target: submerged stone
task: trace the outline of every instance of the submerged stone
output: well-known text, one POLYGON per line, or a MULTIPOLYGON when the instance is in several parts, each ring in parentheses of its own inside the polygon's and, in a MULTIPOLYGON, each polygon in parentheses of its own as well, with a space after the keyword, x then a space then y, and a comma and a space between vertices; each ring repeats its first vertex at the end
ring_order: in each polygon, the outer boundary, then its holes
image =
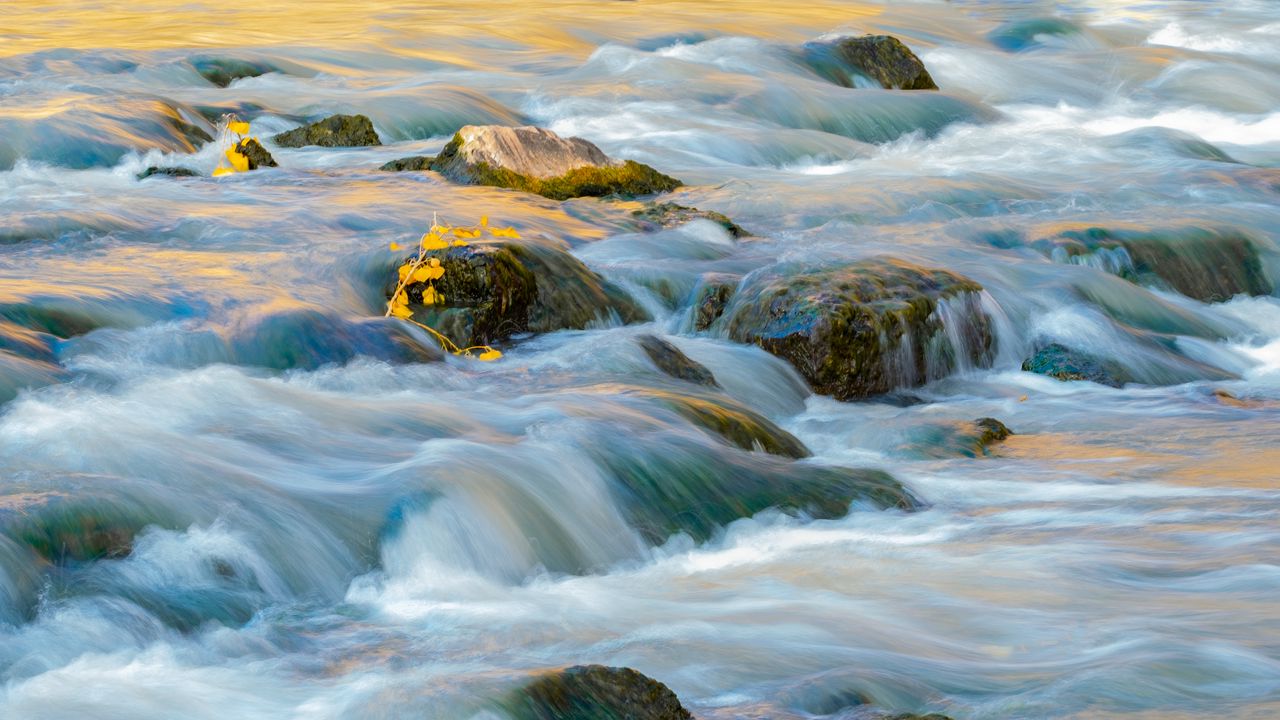
POLYGON ((236 79, 256 77, 272 72, 281 72, 280 68, 266 62, 214 57, 201 56, 191 60, 192 65, 198 73, 211 83, 219 87, 227 87, 236 79))
POLYGON ((964 366, 989 367, 994 343, 990 321, 976 298, 982 286, 958 274, 884 258, 819 269, 792 267, 764 271, 748 276, 725 312, 724 325, 731 339, 754 344, 790 362, 816 391, 843 400, 866 397, 939 379, 964 366))
POLYGON ((660 370, 669 376, 696 384, 712 387, 719 387, 714 375, 704 366, 692 360, 671 343, 651 334, 645 334, 637 337, 635 341, 660 370))
POLYGON ((306 146, 339 147, 375 146, 382 145, 370 119, 363 115, 343 115, 339 114, 274 136, 271 141, 282 147, 296 148, 306 146))
POLYGON ((699 219, 705 219, 720 225, 735 239, 749 236, 748 232, 721 213, 699 209, 668 202, 647 202, 643 208, 633 211, 632 215, 641 221, 642 228, 649 231, 674 227, 699 219))
POLYGON ((682 706, 677 696, 665 685, 632 669, 593 665, 573 667, 542 676, 509 695, 500 705, 515 720, 693 720, 693 716, 682 706))
POLYGON ((1117 388, 1132 380, 1130 374, 1118 363, 1056 343, 1052 343, 1040 349, 1030 358, 1023 362, 1021 370, 1053 377, 1062 381, 1085 380, 1117 388))
POLYGON ((396 159, 386 163, 378 168, 382 171, 394 172, 415 171, 422 171, 429 170, 431 163, 435 160, 435 156, 413 156, 409 157, 396 159))
POLYGON ((696 331, 704 331, 710 328, 723 314, 730 300, 735 293, 741 280, 739 276, 720 273, 710 273, 701 277, 698 285, 695 290, 693 303, 694 311, 693 323, 696 331))
POLYGON ((626 324, 648 319, 647 313, 617 286, 598 275, 565 250, 540 243, 521 241, 476 241, 435 252, 446 272, 433 283, 437 293, 444 296, 444 303, 422 306, 422 293, 428 285, 416 282, 406 288, 416 318, 464 346, 487 345, 527 332, 541 333, 565 329, 583 329, 602 320, 626 324))
POLYGON ((1171 289, 1189 297, 1207 302, 1221 302, 1239 294, 1263 296, 1274 293, 1274 285, 1265 273, 1257 247, 1248 236, 1238 231, 1205 229, 1196 227, 1154 231, 1116 230, 1096 227, 1065 232, 1055 239, 1038 243, 1056 260, 1093 266, 1137 283, 1171 289))
POLYGON ((169 167, 151 166, 137 175, 137 179, 143 179, 154 176, 159 175, 171 177, 198 177, 199 173, 189 168, 181 167, 169 167))
POLYGON ((917 90, 938 90, 937 86, 923 63, 910 48, 895 37, 884 35, 867 35, 860 37, 849 37, 827 43, 809 43, 805 48, 807 63, 821 75, 835 83, 847 87, 857 87, 856 77, 865 78, 886 89, 917 90))
POLYGON ((628 394, 644 397, 651 397, 663 403, 686 419, 733 446, 749 451, 758 451, 782 457, 797 459, 809 457, 811 453, 800 440, 757 412, 723 395, 636 390, 628 394))
POLYGON ((563 138, 545 129, 533 127, 467 126, 460 130, 428 167, 456 182, 499 187, 534 193, 556 200, 564 200, 575 197, 640 196, 669 191, 681 186, 679 181, 638 162, 612 160, 593 144, 581 138, 563 138))
POLYGON ((967 457, 971 458, 990 455, 993 447, 1014 434, 1000 421, 994 418, 985 417, 970 421, 936 423, 913 429, 908 443, 903 449, 911 454, 933 458, 967 457))

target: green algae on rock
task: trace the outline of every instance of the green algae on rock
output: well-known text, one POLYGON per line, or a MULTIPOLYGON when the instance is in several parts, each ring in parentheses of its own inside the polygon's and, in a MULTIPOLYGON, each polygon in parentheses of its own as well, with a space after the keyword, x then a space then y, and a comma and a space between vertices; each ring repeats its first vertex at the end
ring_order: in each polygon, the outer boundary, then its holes
POLYGON ((730 339, 754 344, 790 362, 816 391, 843 400, 865 397, 936 380, 964 366, 989 367, 995 342, 990 323, 976 296, 982 289, 978 283, 950 271, 928 268, 887 257, 820 269, 797 267, 772 268, 749 275, 728 305, 722 321, 730 339))
POLYGON ((514 720, 693 720, 693 716, 682 706, 677 696, 665 685, 632 669, 591 665, 572 667, 542 676, 510 694, 500 705, 514 720))
POLYGON ((674 227, 699 219, 710 220, 723 228, 734 238, 748 237, 749 233, 726 216, 718 212, 702 210, 669 202, 651 202, 646 202, 643 208, 632 211, 632 216, 638 219, 645 230, 655 230, 674 227))
POLYGON ((547 244, 530 241, 473 241, 467 245, 432 252, 446 270, 441 278, 432 282, 437 293, 445 298, 443 304, 421 305, 425 283, 411 283, 406 289, 416 318, 463 346, 488 345, 525 332, 541 333, 564 329, 582 329, 600 321, 615 321, 625 324, 649 319, 646 313, 623 290, 599 276, 567 251, 547 244))
POLYGON ((820 75, 837 84, 847 87, 858 87, 858 78, 865 78, 886 89, 917 90, 938 90, 937 86, 923 63, 910 48, 895 37, 884 35, 867 35, 859 37, 849 37, 826 43, 811 43, 805 46, 806 62, 820 75))
POLYGON ((423 171, 431 169, 430 164, 435 161, 435 156, 411 156, 390 161, 380 166, 379 170, 390 172, 423 171))
POLYGON ((382 144, 370 119, 363 115, 343 115, 339 114, 274 136, 271 141, 282 147, 295 148, 307 146, 338 147, 377 146, 382 144))
POLYGON ((594 144, 580 138, 563 138, 545 129, 533 127, 467 126, 461 129, 427 167, 456 182, 505 188, 538 194, 558 201, 578 197, 635 197, 670 191, 682 186, 679 181, 639 162, 611 160, 594 144))
POLYGON ((734 447, 749 451, 758 451, 785 458, 798 459, 810 457, 811 453, 801 441, 762 415, 740 403, 721 394, 634 389, 627 391, 628 395, 655 399, 666 405, 678 414, 734 447))

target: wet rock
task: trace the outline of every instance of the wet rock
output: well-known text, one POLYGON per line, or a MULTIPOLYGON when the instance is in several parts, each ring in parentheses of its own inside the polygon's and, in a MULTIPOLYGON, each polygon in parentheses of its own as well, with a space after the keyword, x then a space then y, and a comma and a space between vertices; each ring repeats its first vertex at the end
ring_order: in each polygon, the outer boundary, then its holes
POLYGON ((502 704, 504 710, 515 720, 693 720, 693 716, 682 706, 678 698, 667 686, 632 669, 590 665, 576 666, 540 677, 512 694, 502 704))
POLYGON ((243 60, 230 58, 208 57, 203 57, 192 58, 191 63, 198 73, 211 83, 219 87, 227 87, 236 79, 260 76, 272 72, 281 72, 280 68, 265 62, 243 60))
POLYGON ((989 317, 982 311, 977 296, 982 286, 955 273, 884 258, 827 268, 814 269, 798 266, 774 268, 749 275, 733 298, 722 321, 731 339, 756 345, 788 361, 807 379, 814 391, 845 400, 889 392, 898 387, 910 387, 941 378, 963 365, 989 367, 994 343, 989 317))
POLYGON ((277 146, 293 148, 308 146, 339 147, 377 146, 381 143, 370 119, 363 115, 344 115, 338 114, 299 128, 275 135, 272 140, 277 146))
POLYGON ((1000 421, 994 418, 986 417, 974 420, 949 423, 937 423, 914 429, 909 442, 903 449, 914 455, 933 458, 948 458, 960 456, 973 458, 991 454, 993 447, 1014 434, 1000 421))
POLYGON ((819 519, 843 518, 853 506, 871 509, 895 508, 909 510, 919 507, 919 501, 893 477, 883 471, 823 466, 759 453, 744 453, 726 446, 719 452, 694 438, 670 438, 659 446, 644 447, 617 436, 597 436, 590 450, 611 476, 613 492, 629 523, 651 544, 661 544, 677 533, 686 533, 696 542, 704 542, 729 523, 772 508, 793 515, 819 519))
POLYGON ((137 175, 137 179, 143 179, 157 175, 172 177, 195 177, 200 175, 194 170, 183 167, 167 167, 151 166, 137 175))
POLYGON ((671 343, 651 334, 637 336, 636 342, 660 370, 669 376, 696 384, 712 387, 719 387, 712 372, 702 365, 692 360, 671 343))
POLYGON ((1010 21, 1004 23, 988 34, 988 39, 997 47, 1008 52, 1018 52, 1042 45, 1045 38, 1064 37, 1081 34, 1080 28, 1063 19, 1051 17, 1040 17, 1010 21))
POLYGON ((885 717, 885 720, 953 720, 948 716, 936 713, 930 713, 926 715, 922 715, 913 713, 904 713, 885 717))
POLYGON ((534 193, 557 200, 588 196, 593 197, 613 196, 634 197, 673 190, 681 185, 679 181, 638 162, 610 160, 596 145, 580 138, 563 138, 547 130, 534 127, 490 126, 464 126, 429 165, 429 169, 439 172, 455 182, 501 187, 534 193))
POLYGON ((121 500, 96 497, 76 497, 60 492, 34 492, 0 497, 0 534, 29 549, 44 562, 58 566, 126 556, 131 552, 134 537, 152 520, 137 506, 121 500))
POLYGON ((884 35, 866 35, 861 37, 850 37, 827 43, 811 43, 805 46, 805 54, 808 64, 821 75, 843 87, 855 87, 859 85, 858 79, 868 80, 886 89, 919 90, 938 90, 937 86, 921 60, 908 47, 895 37, 884 35))
POLYGON ((648 231, 674 227, 699 219, 709 220, 721 226, 734 238, 746 237, 750 234, 720 212, 706 211, 669 202, 662 203, 646 202, 644 207, 633 211, 632 215, 640 221, 642 228, 648 231))
POLYGON ((427 307, 420 305, 425 284, 416 283, 406 288, 417 320, 437 329, 455 342, 471 345, 488 345, 525 332, 541 333, 564 329, 582 329, 601 320, 631 323, 649 319, 646 313, 626 293, 585 266, 581 261, 562 249, 530 241, 474 241, 468 245, 435 252, 446 272, 434 284, 435 290, 446 298, 444 303, 427 307))
POLYGON ((705 331, 721 318, 730 300, 734 295, 741 280, 739 276, 717 273, 703 275, 695 291, 694 302, 694 328, 698 331, 705 331))
POLYGON ((801 441, 755 411, 723 395, 634 390, 627 393, 633 396, 651 397, 665 404, 686 419, 725 441, 730 445, 749 451, 757 451, 793 459, 807 458, 812 454, 801 441))
POLYGON ((245 138, 236 144, 236 150, 247 158, 249 170, 254 170, 263 167, 278 167, 277 163, 268 151, 254 138, 245 138))
POLYGON ((1183 228, 1160 231, 1116 230, 1096 227, 1065 232, 1055 239, 1037 242, 1056 261, 1090 265, 1112 273, 1136 283, 1171 289, 1189 297, 1207 302, 1225 301, 1238 294, 1261 296, 1273 294, 1274 286, 1264 271, 1257 247, 1249 237, 1239 231, 1198 228, 1183 228))
POLYGON ((1056 343, 1052 343, 1040 349, 1030 358, 1023 362, 1021 370, 1053 377, 1062 381, 1085 380, 1117 388, 1132 380, 1131 376, 1120 364, 1056 343))
POLYGON ((382 171, 394 172, 417 171, 422 171, 429 170, 431 163, 435 160, 435 156, 410 156, 412 157, 400 158, 386 163, 378 168, 382 171))

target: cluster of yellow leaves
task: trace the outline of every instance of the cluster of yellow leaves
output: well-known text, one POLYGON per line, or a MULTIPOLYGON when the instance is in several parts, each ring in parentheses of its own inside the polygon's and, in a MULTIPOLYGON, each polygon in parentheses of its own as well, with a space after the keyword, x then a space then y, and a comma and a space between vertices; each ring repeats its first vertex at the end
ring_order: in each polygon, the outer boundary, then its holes
MULTIPOLYGON (((468 245, 468 240, 483 238, 487 232, 488 237, 518 239, 520 234, 512 228, 489 227, 488 217, 482 217, 478 226, 467 227, 443 225, 437 220, 419 240, 417 254, 399 268, 398 284, 388 303, 385 315, 407 320, 428 331, 451 353, 486 361, 493 361, 503 356, 501 352, 489 346, 474 346, 462 348, 434 329, 414 319, 414 311, 410 308, 408 286, 421 283, 426 285, 421 294, 423 306, 444 305, 445 296, 437 290, 434 283, 445 275, 445 269, 439 257, 427 254, 468 245)), ((397 243, 390 243, 391 251, 404 250, 403 246, 397 243)))
POLYGON ((250 126, 248 122, 238 120, 235 116, 228 116, 227 127, 228 131, 236 134, 238 138, 236 143, 223 152, 230 167, 220 164, 213 172, 214 177, 239 172, 247 172, 249 168, 249 158, 237 150, 239 144, 250 131, 250 126))

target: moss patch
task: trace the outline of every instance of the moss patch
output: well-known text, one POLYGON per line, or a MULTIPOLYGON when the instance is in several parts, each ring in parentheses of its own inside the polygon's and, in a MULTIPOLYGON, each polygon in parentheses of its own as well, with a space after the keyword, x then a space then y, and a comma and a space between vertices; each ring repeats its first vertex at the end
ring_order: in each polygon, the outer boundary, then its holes
POLYGON ((683 708, 677 696, 663 684, 632 669, 592 665, 572 667, 537 679, 508 696, 500 705, 515 720, 693 720, 693 716, 683 708))
POLYGON ((306 146, 339 147, 376 146, 381 144, 371 121, 366 115, 335 115, 299 128, 278 134, 272 138, 273 142, 282 147, 296 148, 306 146))

